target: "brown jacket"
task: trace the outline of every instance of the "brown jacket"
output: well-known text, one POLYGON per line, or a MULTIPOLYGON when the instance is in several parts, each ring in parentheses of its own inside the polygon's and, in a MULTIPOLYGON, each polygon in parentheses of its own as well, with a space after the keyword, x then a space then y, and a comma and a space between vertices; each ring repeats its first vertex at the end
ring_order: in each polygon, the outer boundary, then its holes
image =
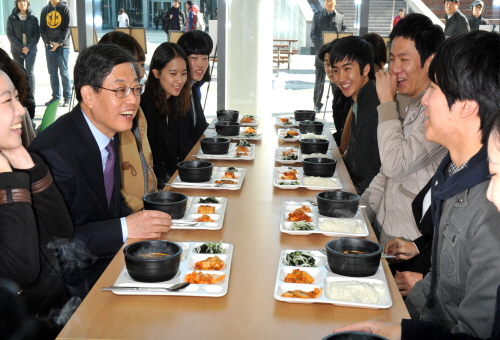
POLYGON ((142 109, 139 107, 137 114, 137 130, 140 138, 136 138, 132 130, 127 131, 120 133, 120 149, 121 171, 122 187, 121 192, 128 207, 134 212, 144 209, 142 198, 146 193, 157 191, 157 181, 152 167, 153 163, 153 159, 152 154, 147 136, 147 123, 142 109), (144 167, 147 167, 147 175, 144 174, 144 167), (143 156, 144 166, 141 160, 141 156, 143 156), (142 155, 138 151, 142 149, 142 155))

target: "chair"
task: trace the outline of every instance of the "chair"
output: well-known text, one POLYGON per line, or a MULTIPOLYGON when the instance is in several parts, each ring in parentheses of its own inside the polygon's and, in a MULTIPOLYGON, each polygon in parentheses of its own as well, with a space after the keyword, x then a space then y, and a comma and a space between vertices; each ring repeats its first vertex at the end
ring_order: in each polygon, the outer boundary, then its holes
POLYGON ((40 125, 40 132, 44 130, 46 128, 56 120, 56 116, 59 105, 60 99, 59 99, 48 105, 44 113, 41 124, 40 125))

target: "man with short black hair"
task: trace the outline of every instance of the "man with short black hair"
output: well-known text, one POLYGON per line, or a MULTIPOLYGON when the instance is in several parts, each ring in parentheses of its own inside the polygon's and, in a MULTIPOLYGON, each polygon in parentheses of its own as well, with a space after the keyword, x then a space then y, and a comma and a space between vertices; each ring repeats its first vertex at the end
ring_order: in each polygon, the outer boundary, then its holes
MULTIPOLYGON (((376 109, 379 104, 375 87, 374 76, 373 48, 368 42, 358 36, 350 36, 338 40, 332 47, 330 54, 330 65, 332 69, 332 77, 338 87, 351 103, 351 107, 344 107, 348 110, 352 110, 351 135, 348 147, 343 160, 358 194, 362 194, 380 169, 380 161, 377 140, 377 129, 378 117, 376 109)), ((347 118, 349 112, 334 112, 347 118)))
POLYGON ((446 37, 451 36, 458 33, 464 33, 470 31, 469 23, 466 17, 458 8, 460 4, 460 0, 444 0, 444 6, 446 14, 445 17, 446 22, 445 24, 444 33, 446 37))
POLYGON ((484 2, 481 0, 475 0, 471 5, 471 10, 472 14, 468 19, 469 26, 471 31, 476 30, 478 30, 480 25, 490 25, 490 22, 482 17, 482 14, 484 10, 484 2))
POLYGON ((171 219, 168 214, 158 211, 141 211, 131 214, 121 194, 121 181, 118 133, 131 130, 133 120, 137 112, 143 87, 139 83, 139 71, 134 54, 114 44, 97 44, 80 52, 74 68, 74 80, 76 95, 79 104, 70 112, 62 116, 37 136, 30 146, 30 150, 35 152, 49 165, 53 179, 63 196, 74 225, 74 238, 82 242, 96 260, 87 264, 83 270, 65 271, 66 281, 79 290, 77 294, 83 298, 116 254, 127 238, 158 239, 162 233, 170 231, 171 219))
MULTIPOLYGON (((314 14, 311 29, 310 36, 316 50, 317 52, 325 43, 323 40, 323 31, 341 32, 345 31, 347 27, 346 27, 343 13, 335 9, 336 5, 336 0, 324 0, 324 8, 314 14)), ((315 85, 313 97, 315 111, 319 113, 323 105, 322 101, 325 79, 325 73, 323 61, 315 58, 315 85)))

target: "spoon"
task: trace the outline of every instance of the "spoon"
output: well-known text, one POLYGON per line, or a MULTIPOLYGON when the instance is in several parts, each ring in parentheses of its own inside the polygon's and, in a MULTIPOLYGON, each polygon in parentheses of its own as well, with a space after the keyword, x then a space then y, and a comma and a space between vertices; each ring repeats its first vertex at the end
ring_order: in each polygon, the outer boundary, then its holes
MULTIPOLYGON (((396 258, 396 255, 382 254, 381 253, 381 257, 384 258, 396 258)), ((323 249, 318 249, 318 252, 319 250, 322 254, 327 255, 326 251, 323 249)))
POLYGON ((176 284, 166 289, 169 290, 167 291, 174 292, 179 291, 185 288, 190 285, 190 282, 181 282, 183 283, 176 284))
POLYGON ((135 287, 121 286, 117 286, 103 287, 102 290, 108 290, 114 291, 112 290, 121 291, 134 291, 155 292, 161 292, 166 290, 172 292, 176 292, 181 290, 185 288, 190 285, 190 282, 181 282, 183 283, 176 284, 171 286, 167 288, 161 287, 135 287))

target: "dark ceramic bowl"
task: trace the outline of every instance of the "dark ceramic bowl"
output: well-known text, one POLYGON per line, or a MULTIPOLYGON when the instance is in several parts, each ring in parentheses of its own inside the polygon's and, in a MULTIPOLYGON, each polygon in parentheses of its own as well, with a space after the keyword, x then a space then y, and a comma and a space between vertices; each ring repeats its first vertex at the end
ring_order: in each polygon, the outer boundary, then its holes
POLYGON ((230 139, 224 138, 204 138, 200 140, 200 142, 201 148, 204 154, 224 154, 228 153, 229 148, 230 144, 230 139))
POLYGON ((325 191, 319 193, 316 195, 317 199, 319 213, 322 215, 332 217, 342 217, 347 218, 354 217, 358 211, 359 203, 360 196, 356 194, 348 192, 342 191, 325 191))
POLYGON ((294 111, 294 117, 296 121, 301 121, 308 120, 313 121, 315 120, 316 112, 312 110, 298 110, 294 111))
POLYGON ((182 193, 168 192, 156 192, 152 193, 148 193, 143 197, 144 207, 145 210, 158 210, 169 214, 172 219, 181 219, 184 215, 186 211, 188 197, 182 193))
POLYGON ((215 128, 218 135, 225 136, 235 136, 239 135, 240 128, 240 124, 235 122, 225 121, 220 121, 215 123, 215 128))
POLYGON ((162 240, 150 240, 148 241, 142 241, 131 244, 125 247, 123 251, 127 270, 131 278, 137 281, 144 282, 155 282, 168 281, 175 277, 178 271, 182 252, 182 248, 179 244, 162 240), (147 253, 161 253, 171 255, 166 257, 156 258, 144 258, 139 256, 147 253))
POLYGON ((359 238, 339 238, 334 240, 327 242, 325 246, 327 254, 328 263, 331 271, 336 274, 354 277, 363 277, 375 275, 379 267, 381 255, 383 248, 377 243, 359 238))
POLYGON ((181 181, 186 182, 205 182, 209 181, 212 175, 213 163, 206 161, 195 160, 197 161, 185 161, 178 163, 178 174, 181 181))
POLYGON ((351 331, 353 332, 342 332, 328 335, 321 340, 388 340, 387 338, 374 334, 362 332, 357 332, 351 331))
POLYGON ((226 121, 237 122, 238 120, 239 115, 239 111, 231 110, 218 110, 216 111, 217 115, 217 120, 220 121, 226 121))
POLYGON ((317 139, 313 138, 311 139, 304 139, 300 140, 300 148, 302 153, 305 154, 320 153, 325 154, 328 150, 329 145, 329 141, 325 139, 317 139))
POLYGON ((303 121, 299 122, 299 130, 301 134, 312 133, 319 135, 322 133, 324 124, 322 123, 324 122, 304 120, 306 121, 303 121))
POLYGON ((309 176, 332 177, 335 171, 337 162, 336 160, 328 158, 324 158, 318 157, 319 158, 312 157, 314 158, 307 158, 303 160, 303 167, 304 175, 309 176))

